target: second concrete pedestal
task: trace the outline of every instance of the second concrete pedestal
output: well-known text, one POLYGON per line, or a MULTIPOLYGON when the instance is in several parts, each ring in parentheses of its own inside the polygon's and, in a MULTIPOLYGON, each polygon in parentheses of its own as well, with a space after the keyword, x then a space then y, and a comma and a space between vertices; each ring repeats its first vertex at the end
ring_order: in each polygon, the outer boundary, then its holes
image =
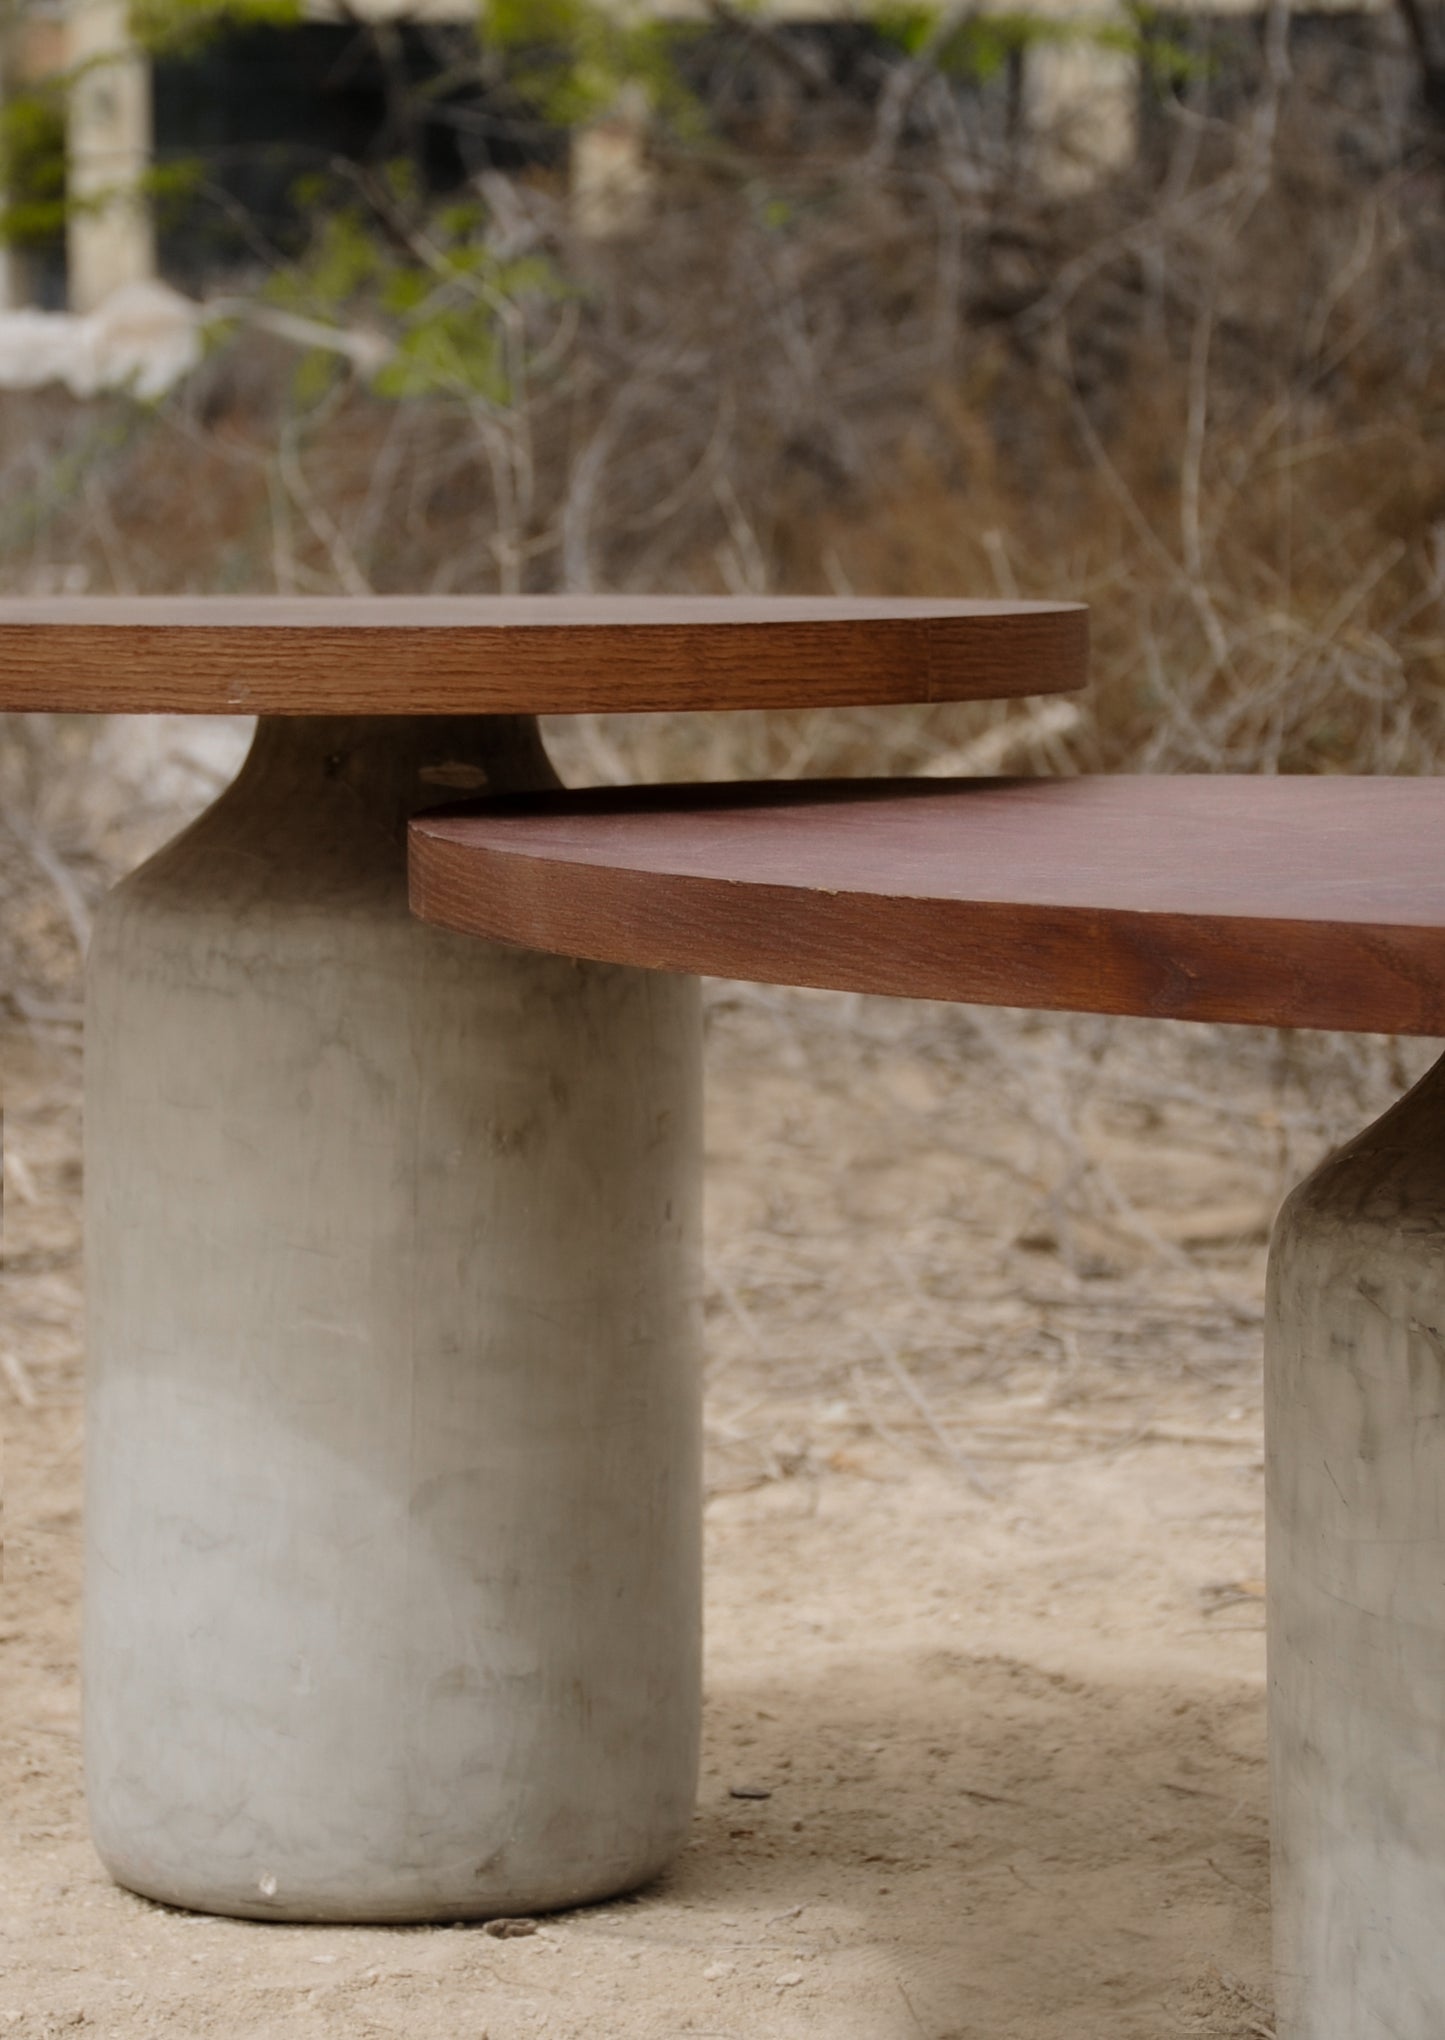
POLYGON ((1272 1248, 1266 1343, 1272 1813, 1278 2040, 1438 2040, 1445 2027, 1445 1064, 1438 1065, 1401 1103, 1309 1178, 1283 1208, 1272 1248))

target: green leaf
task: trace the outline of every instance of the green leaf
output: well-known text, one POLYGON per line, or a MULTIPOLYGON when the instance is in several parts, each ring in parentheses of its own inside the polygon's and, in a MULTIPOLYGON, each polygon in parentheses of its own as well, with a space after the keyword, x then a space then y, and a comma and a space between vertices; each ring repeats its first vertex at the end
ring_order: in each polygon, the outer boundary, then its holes
POLYGON ((130 22, 132 35, 142 48, 155 55, 190 55, 222 30, 252 26, 289 26, 299 24, 305 17, 304 0, 130 0, 130 22))

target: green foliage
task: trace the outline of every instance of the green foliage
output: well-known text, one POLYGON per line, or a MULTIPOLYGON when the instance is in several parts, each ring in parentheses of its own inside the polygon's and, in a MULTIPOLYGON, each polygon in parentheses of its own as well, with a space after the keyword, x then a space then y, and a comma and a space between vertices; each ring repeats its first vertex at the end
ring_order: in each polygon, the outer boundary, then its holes
MULTIPOLYGON (((81 78, 123 60, 119 54, 101 54, 10 91, 0 102, 0 244, 36 248, 63 233, 68 219, 78 211, 102 211, 112 195, 98 190, 79 201, 68 192, 65 139, 68 98, 81 78)), ((132 30, 151 53, 190 51, 226 25, 265 21, 290 24, 303 18, 303 0, 135 0, 131 15, 132 30)), ((177 207, 192 193, 204 174, 204 165, 194 159, 150 166, 138 181, 139 196, 161 209, 177 207)))
POLYGON ((891 2, 874 11, 871 22, 885 44, 914 61, 927 57, 946 76, 987 82, 999 74, 1019 51, 1057 24, 1046 23, 1030 15, 1001 13, 969 16, 939 35, 940 8, 891 2))
POLYGON ((508 80, 553 124, 568 130, 608 115, 628 93, 641 93, 650 111, 682 134, 702 134, 705 125, 700 104, 684 84, 678 62, 679 49, 699 29, 653 18, 625 0, 483 0, 482 31, 486 44, 507 57, 508 80))
MULTIPOLYGON (((68 191, 65 152, 65 96, 71 81, 69 75, 46 80, 0 105, 0 243, 20 248, 38 248, 63 233, 68 219, 77 212, 101 212, 109 202, 111 194, 99 190, 78 201, 68 191)), ((160 210, 182 204, 202 177, 204 165, 192 159, 150 166, 138 182, 140 195, 160 210)))
POLYGON ((253 26, 287 26, 300 23, 304 17, 304 0, 131 0, 130 17, 132 32, 138 42, 153 55, 190 55, 223 30, 253 26))
POLYGON ((0 105, 0 188, 4 201, 0 206, 0 241, 20 247, 40 245, 62 231, 67 213, 64 93, 48 84, 0 105))
POLYGON ((157 216, 163 221, 169 216, 179 215, 205 179, 206 165, 199 157, 173 159, 164 164, 150 165, 140 180, 139 187, 142 196, 149 201, 157 216))
POLYGON ((1133 13, 1135 39, 1131 47, 1139 57, 1144 78, 1157 90, 1170 91, 1212 75, 1217 67, 1207 55, 1181 36, 1177 19, 1151 6, 1137 6, 1133 13))
POLYGON ((872 13, 871 21, 882 40, 913 60, 926 57, 945 75, 986 84, 999 76, 1014 58, 1040 46, 1073 44, 1122 53, 1143 60, 1159 78, 1178 79, 1192 60, 1182 45, 1159 29, 1162 18, 1154 9, 1131 9, 1128 15, 1105 21, 1083 14, 1067 18, 1019 11, 971 15, 959 21, 935 42, 942 9, 887 0, 872 13))
POLYGON ((934 31, 938 10, 926 6, 901 4, 901 0, 888 0, 874 9, 870 17, 873 28, 882 40, 908 57, 915 58, 922 54, 934 31))
MULTIPOLYGON (((353 206, 326 216, 305 261, 271 279, 266 295, 276 305, 328 325, 367 320, 385 330, 392 343, 392 357, 371 379, 377 392, 394 400, 449 397, 501 407, 513 396, 506 323, 538 300, 562 296, 563 285, 551 265, 537 256, 501 258, 486 244, 486 210, 477 203, 449 204, 408 233, 403 244, 353 206)), ((309 405, 325 394, 338 371, 334 357, 320 351, 303 359, 296 387, 297 401, 309 405)), ((401 170, 393 171, 393 188, 406 188, 401 170)))

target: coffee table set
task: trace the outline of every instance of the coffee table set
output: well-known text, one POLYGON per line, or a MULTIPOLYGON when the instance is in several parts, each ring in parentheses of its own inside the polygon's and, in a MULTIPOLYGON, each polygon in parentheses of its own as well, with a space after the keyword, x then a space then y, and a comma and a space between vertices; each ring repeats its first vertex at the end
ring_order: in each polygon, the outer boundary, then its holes
MULTIPOLYGON (((0 711, 256 713, 256 743, 236 783, 188 830, 112 893, 97 920, 89 968, 86 1050, 88 1369, 84 1710, 88 1801, 98 1850, 121 1883, 173 1904, 267 1920, 457 1920, 575 1905, 644 1884, 679 1848, 692 1813, 700 1714, 700 973, 1012 1005, 1445 1036, 1445 784, 1432 780, 1178 778, 793 783, 563 792, 534 720, 555 713, 905 704, 1070 691, 1085 683, 1086 614, 1074 604, 690 599, 156 600, 0 602, 0 711)), ((1445 1064, 1288 1201, 1272 1246, 1267 1338, 1271 1751, 1279 2040, 1439 2040, 1445 2002, 1445 1064)))

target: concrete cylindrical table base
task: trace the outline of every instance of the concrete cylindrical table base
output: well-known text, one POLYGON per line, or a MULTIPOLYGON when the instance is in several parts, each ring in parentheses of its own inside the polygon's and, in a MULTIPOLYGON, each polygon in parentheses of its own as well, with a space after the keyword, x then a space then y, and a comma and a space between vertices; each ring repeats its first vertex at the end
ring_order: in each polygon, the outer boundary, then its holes
POLYGON ((183 1906, 261 1918, 400 1922, 560 1907, 637 1886, 669 1861, 689 1822, 696 1778, 700 1658, 699 1329, 700 1024, 696 982, 503 950, 421 927, 405 907, 404 819, 458 789, 546 784, 549 772, 530 723, 300 719, 264 723, 241 779, 198 824, 113 894, 98 923, 91 961, 87 1082, 89 1392, 84 1736, 92 1828, 104 1862, 126 1886, 183 1906))
POLYGON ((1445 1062, 1374 1126, 1320 1168, 1285 1204, 1273 1241, 1266 1343, 1273 1866, 1278 2040, 1437 2040, 1445 2026, 1445 1062))

